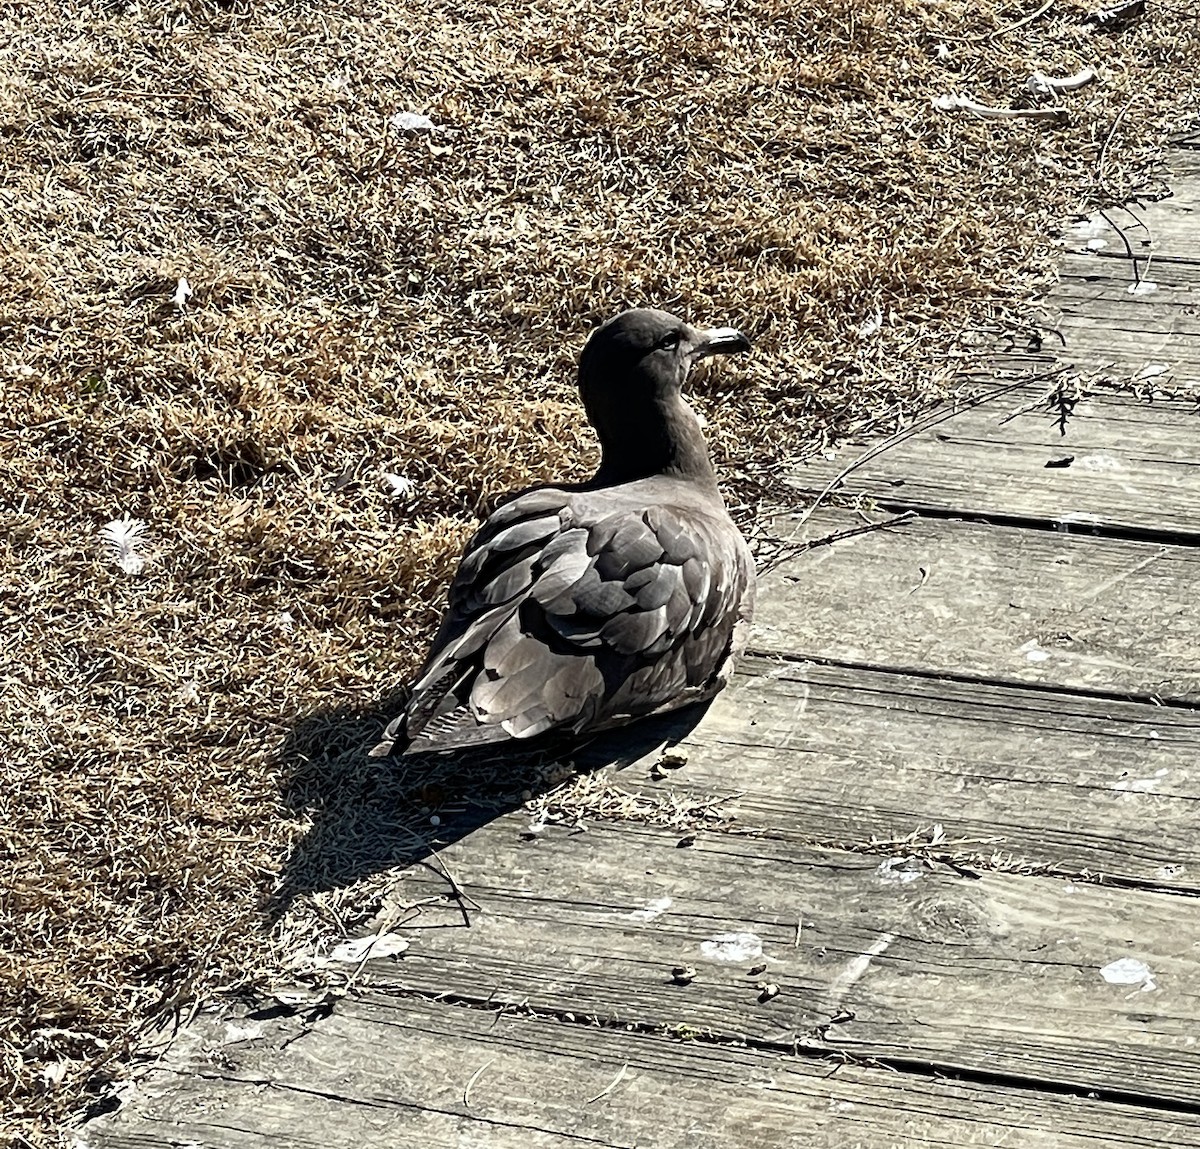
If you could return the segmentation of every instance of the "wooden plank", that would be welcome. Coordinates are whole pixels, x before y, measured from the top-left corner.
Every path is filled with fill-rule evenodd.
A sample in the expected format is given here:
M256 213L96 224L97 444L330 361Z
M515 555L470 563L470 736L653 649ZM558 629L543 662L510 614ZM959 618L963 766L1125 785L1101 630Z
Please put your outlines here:
M843 489L897 506L971 515L1003 514L1060 522L1084 521L1117 530L1171 532L1200 539L1200 460L1196 451L1200 422L1195 400L1179 399L1143 403L1130 396L1099 395L1080 402L1063 428L1048 409L1038 406L1039 388L1034 386L964 413L879 455L848 478ZM1172 198L1135 209L1145 228L1134 224L1132 215L1113 212L1138 258L1138 274L1158 285L1151 294L1130 294L1134 270L1112 225L1098 216L1081 223L1068 235L1061 282L1043 303L1067 346L1045 345L1066 365L1128 381L1150 372L1158 386L1195 387L1200 381L1200 180L1193 173L1180 180ZM819 460L799 472L794 482L805 492L817 491L860 451L851 447L834 462ZM1012 355L999 361L1008 370L1037 365ZM1046 464L1074 454L1075 462L1065 468L1046 468ZM1108 245L1099 253L1087 250L1091 240ZM1029 403L1036 409L1012 415Z
M1049 325L1061 340L1047 336L1049 346L1058 353L1061 363L1069 363L1077 370L1120 380L1152 378L1158 390L1169 390L1168 379L1180 386L1193 386L1200 381L1200 294L1163 291L1131 301L1124 286L1110 281L1071 281L1062 282L1043 306L1051 317ZM1151 372L1147 369L1160 363L1167 372Z
M1043 401L1045 388L1034 384L957 414L869 459L846 477L840 491L872 498L887 508L910 508L938 515L1021 517L1073 529L1129 532L1146 536L1200 542L1200 414L1192 400L1162 399L1149 404L1127 395L1097 394L1080 401L1063 423L1059 413ZM835 459L817 459L797 472L791 483L806 493L814 493L864 453L861 445L844 448ZM1048 466L1071 458L1070 466Z
M1164 341L1170 339L1185 363L1191 366L1196 353L1194 344L1200 337L1200 319L1195 310L1169 294L1165 298L1144 297L1134 305L1106 285L1069 281L1059 284L1052 301L1061 317L1059 321L1065 336L1083 329L1083 324L1090 322L1091 336L1096 337L1096 326L1101 327L1103 337L1116 333L1119 342L1113 354L1125 354L1135 350L1136 336L1143 336L1141 343L1165 345ZM1067 350L1072 347L1068 337Z
M1200 552L1196 548L944 519L917 519L894 529L863 534L807 551L762 577L752 643L759 651L888 668L1200 703L1200 614L1181 589L1200 585ZM819 539L862 525L862 518L845 511L821 510L798 530L786 516L774 521L775 534L784 539Z
M1069 229L1058 284L1043 303L1065 344L1059 358L1083 371L1107 371L1119 379L1134 377L1157 364L1168 366L1170 379L1177 385L1200 384L1200 322L1195 318L1200 304L1200 177L1190 170L1175 182L1174 194L1165 200L1096 214ZM1169 379L1156 376L1159 387Z
M1138 331L1126 330L1117 325L1106 325L1106 338L1098 343L1095 332L1096 317L1090 314L1077 319L1065 314L1058 322L1058 331L1064 340L1063 359L1079 369L1123 386L1154 387L1160 394L1180 388L1191 389L1200 379L1200 337L1169 332L1158 334L1148 331L1145 325Z
M407 875L398 902L417 911L405 929L413 945L398 962L370 963L363 975L370 984L489 1002L524 1003L539 1010L682 1032L699 1030L787 1050L799 1042L951 1073L967 1071L1153 1099L1158 1104L1191 1107L1200 1093L1200 973L1194 944L1200 933L1200 899L1001 874L972 879L912 862L798 849L794 844L722 833L704 834L682 849L679 831L627 823L590 823L585 833L552 826L529 838L527 817L514 813L439 853L477 905L467 929L456 903L440 914L421 902L446 887L432 866ZM780 995L763 1001L748 970L764 961ZM687 964L699 971L689 986L672 984L671 969ZM1103 974L1141 969L1132 984L1113 985Z
M1138 275L1134 277L1131 259L1123 249L1094 253L1067 255L1060 268L1060 276L1066 280L1103 289L1117 299L1124 299L1132 311L1146 301L1160 302L1166 298L1194 302L1200 288L1200 263L1188 256L1160 253L1157 246L1142 248L1135 239L1131 239L1131 245L1138 268ZM1141 280L1147 281L1134 291L1134 284ZM1114 239L1112 243L1120 245L1120 239Z
M1094 1099L904 1074L647 1034L372 995L345 1001L304 1033L296 1017L256 1021L239 1015L198 1019L185 1041L116 1114L90 1122L77 1143L80 1149L315 1147L353 1149L376 1144L452 1147L652 1146L656 1149L716 1149L732 1144L877 1149L916 1144L951 1147L1008 1144L1059 1149L1090 1149L1118 1142L1133 1149L1200 1146L1200 1118ZM229 1043L230 1032L257 1036Z
M781 841L862 847L943 826L946 854L994 856L1021 868L1102 874L1111 879L1200 893L1200 842L1195 831L1200 795L1200 713L1085 697L749 658L739 676L683 745L688 764L667 774L629 770L616 783L655 802L675 792L698 798L716 794L737 794L724 808L736 816L735 826L757 829Z
M1064 263L1068 271L1073 265L1072 256L1080 254L1126 260L1130 250L1139 258L1151 253L1155 262L1160 259L1200 263L1200 174L1193 156L1177 152L1173 158L1180 161L1169 195L1162 199L1148 202L1138 201L1128 206L1114 206L1102 213L1096 212L1072 225L1067 232L1065 242L1067 257Z
M1173 319L1177 329L1185 333L1196 333L1197 323L1194 309L1200 293L1190 289L1175 289L1168 286L1150 294L1134 296L1128 290L1129 278L1112 275L1107 266L1111 261L1081 256L1071 264L1078 271L1064 273L1044 303L1082 314L1089 307L1095 307L1095 318L1103 321L1102 332L1113 326L1137 330L1142 323L1150 324L1149 330L1159 329Z

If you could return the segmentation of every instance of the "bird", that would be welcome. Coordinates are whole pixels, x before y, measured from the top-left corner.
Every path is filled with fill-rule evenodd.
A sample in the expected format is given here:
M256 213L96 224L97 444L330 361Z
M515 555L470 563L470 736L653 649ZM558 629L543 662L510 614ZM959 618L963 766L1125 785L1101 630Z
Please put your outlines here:
M403 707L371 752L374 757L511 745L548 733L581 737L709 699L722 689L747 638L754 607L755 571L748 545L726 509L698 417L681 392L695 364L710 356L750 351L750 338L733 327L699 329L660 309L635 308L621 312L591 332L579 359L578 386L584 410L599 439L602 460L592 479L578 484L537 485L502 502L468 542L448 591L448 609Z

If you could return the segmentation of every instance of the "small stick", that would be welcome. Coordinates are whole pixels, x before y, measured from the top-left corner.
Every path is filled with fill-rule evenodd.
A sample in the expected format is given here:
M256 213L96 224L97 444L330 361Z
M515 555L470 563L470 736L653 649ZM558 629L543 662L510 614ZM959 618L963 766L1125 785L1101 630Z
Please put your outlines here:
M963 43L975 43L989 40L1011 33L1038 19L1052 8L1055 0L1047 0L1042 6L1034 12L1010 25L989 32L966 36L939 35L937 39Z
M472 1075L465 1086L463 1096L463 1104L465 1108L470 1108L470 1092L473 1085L482 1074L497 1058L493 1057L478 1068Z
M1149 244L1145 264L1142 270L1142 279L1148 279L1154 255L1154 237L1149 225L1127 204L1123 204L1123 210L1134 219L1135 223L1145 231Z
M1103 141L1098 155L1096 180L1098 184L1102 184L1104 167L1111 142L1122 120L1136 98L1134 96L1117 113Z
M944 95L934 100L934 107L941 111L966 111L983 118L1028 119L1059 119L1067 115L1067 109L1059 106L1048 108L1027 108L1017 109L991 107L965 97L951 95Z
M918 517L918 512L910 509L883 521L870 523L863 526L838 531L814 540L810 540L782 548L766 566L765 571L773 570L784 561L821 546L830 545L842 540L882 530L907 523ZM799 576L784 576L793 581L800 581Z
M394 914L394 908L390 907L380 920L376 929L375 938L367 948L356 968L347 980L344 991L348 993L355 985L370 958L375 945L390 929Z
M587 1104L591 1104L609 1094L624 1078L628 1070L628 1063L625 1063L612 1082L600 1092L586 1102Z
M1118 235L1123 244L1132 267L1134 286L1140 285L1141 279L1138 268L1138 263L1124 230L1118 226L1105 209L1099 209L1098 213Z
M1066 91L1073 91L1095 81L1097 77L1095 71L1090 68L1085 68L1075 74L1064 77L1053 77L1036 70L1032 73L1026 85L1028 89L1037 94L1055 94Z
M923 587L929 578L929 568L922 566L918 568L920 575L920 581L913 587L907 592L910 596Z
M909 509L884 521L868 523L864 526L842 530L798 545L798 549L803 550L813 549L820 546L827 545L849 538L885 529L891 526L898 525L917 517L917 511Z
M466 924L470 927L470 922L462 903L467 902L477 910L481 911L482 907L473 898L466 894L435 849L430 844L428 848L432 856L437 862L450 885L453 895L462 908Z

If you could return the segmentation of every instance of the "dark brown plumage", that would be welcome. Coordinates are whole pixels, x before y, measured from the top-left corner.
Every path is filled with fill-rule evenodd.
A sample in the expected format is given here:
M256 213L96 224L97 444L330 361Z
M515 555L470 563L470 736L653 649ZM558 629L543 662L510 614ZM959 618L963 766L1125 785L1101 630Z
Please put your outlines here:
M498 507L469 543L449 592L448 611L403 712L389 724L374 754L456 749L559 731L578 735L707 699L720 690L745 639L753 606L754 572L747 545L725 510L698 420L680 393L693 364L707 355L747 350L750 340L730 327L701 331L660 310L637 309L622 313L592 333L580 361L580 395L602 446L602 463L594 479L581 485L533 488Z

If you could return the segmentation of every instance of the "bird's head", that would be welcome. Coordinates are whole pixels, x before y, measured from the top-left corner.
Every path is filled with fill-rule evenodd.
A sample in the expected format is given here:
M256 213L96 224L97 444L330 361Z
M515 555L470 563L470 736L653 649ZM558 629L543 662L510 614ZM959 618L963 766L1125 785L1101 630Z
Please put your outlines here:
M751 343L747 336L732 327L699 329L666 312L648 307L626 310L596 329L587 341L580 360L579 377L581 397L594 424L593 407L600 413L614 407L618 414L631 403L638 407L648 399L659 402L678 396L693 366L706 357L750 350Z
M706 471L711 472L698 422L681 397L682 389L694 365L708 356L746 351L752 346L747 336L732 327L699 329L662 310L641 308L623 312L593 331L582 352L579 369L580 394L590 420L600 437L605 459L601 474L611 479L664 470L703 469L691 458L702 457Z

